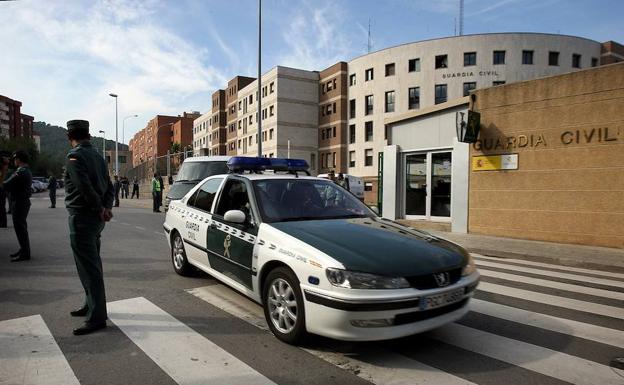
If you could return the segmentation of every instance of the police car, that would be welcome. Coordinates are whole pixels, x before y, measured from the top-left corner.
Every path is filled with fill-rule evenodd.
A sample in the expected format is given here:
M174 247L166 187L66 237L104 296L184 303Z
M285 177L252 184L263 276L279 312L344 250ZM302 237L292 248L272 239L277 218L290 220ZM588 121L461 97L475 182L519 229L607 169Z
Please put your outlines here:
M197 267L262 305L268 326L280 340L295 344L311 333L342 340L380 340L401 337L429 330L459 319L468 312L468 303L480 279L471 256L458 245L379 217L355 197L330 180L306 176L308 165L304 160L233 157L228 163L230 174L207 177L180 200L172 201L164 224L174 270L181 275L189 275Z

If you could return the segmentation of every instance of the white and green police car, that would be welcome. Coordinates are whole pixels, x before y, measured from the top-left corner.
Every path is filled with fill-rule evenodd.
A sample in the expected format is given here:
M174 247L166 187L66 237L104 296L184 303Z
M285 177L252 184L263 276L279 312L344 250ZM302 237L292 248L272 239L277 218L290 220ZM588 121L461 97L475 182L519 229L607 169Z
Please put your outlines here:
M269 328L280 340L297 344L308 333L344 340L378 340L396 338L429 330L459 319L468 312L468 302L479 281L479 275L469 254L458 245L379 217L355 197L330 180L298 175L308 167L304 160L233 157L228 163L231 173L213 176L202 181L181 200L172 201L164 224L174 269L178 274L186 275L199 268L262 305ZM273 168L273 173L260 171Z

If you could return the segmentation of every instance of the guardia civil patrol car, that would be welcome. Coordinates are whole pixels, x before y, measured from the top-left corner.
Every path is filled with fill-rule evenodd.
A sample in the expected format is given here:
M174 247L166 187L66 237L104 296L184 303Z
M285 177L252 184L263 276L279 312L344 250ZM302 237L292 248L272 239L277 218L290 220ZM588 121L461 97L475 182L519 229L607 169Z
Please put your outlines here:
M207 177L180 200L172 201L164 225L175 273L186 275L199 268L262 305L268 326L280 340L295 344L311 333L343 340L378 340L396 338L429 330L459 319L467 313L469 300L480 279L471 256L458 245L379 217L354 196L330 180L306 176L308 164L301 160L233 157L228 163L230 174Z

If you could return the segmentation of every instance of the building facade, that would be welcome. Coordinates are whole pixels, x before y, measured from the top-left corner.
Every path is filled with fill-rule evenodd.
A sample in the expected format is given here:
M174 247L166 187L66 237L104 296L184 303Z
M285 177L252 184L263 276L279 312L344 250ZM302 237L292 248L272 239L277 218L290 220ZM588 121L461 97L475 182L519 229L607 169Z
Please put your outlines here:
M0 95L0 137L11 138L33 138L33 125L34 117L21 113L22 102L11 99L5 96Z
M212 110L200 116L193 121L193 156L199 156L210 155L212 151L212 145L211 141L212 137Z
M120 150L118 151L119 167L119 176L123 177L128 175L128 170L132 168L132 159L133 159L131 151ZM115 150L107 150L105 153L105 158L109 174L111 177L117 174L115 169L116 165L115 158Z

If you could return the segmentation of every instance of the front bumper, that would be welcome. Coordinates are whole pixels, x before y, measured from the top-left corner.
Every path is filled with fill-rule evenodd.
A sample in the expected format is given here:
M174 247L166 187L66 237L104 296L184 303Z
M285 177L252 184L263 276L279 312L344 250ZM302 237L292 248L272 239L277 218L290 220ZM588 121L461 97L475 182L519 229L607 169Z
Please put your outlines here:
M332 297L324 293L315 292L314 287L304 287L306 326L308 332L340 340L369 341L392 339L424 332L457 320L463 317L469 310L469 302L479 281L479 274L477 272L463 278L453 285L440 289L417 291L419 295L406 298L388 298L383 300L377 296L373 301L360 298L342 298ZM463 297L459 301L440 307L428 310L421 310L421 298L434 295L453 291L464 288Z

